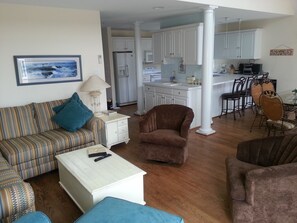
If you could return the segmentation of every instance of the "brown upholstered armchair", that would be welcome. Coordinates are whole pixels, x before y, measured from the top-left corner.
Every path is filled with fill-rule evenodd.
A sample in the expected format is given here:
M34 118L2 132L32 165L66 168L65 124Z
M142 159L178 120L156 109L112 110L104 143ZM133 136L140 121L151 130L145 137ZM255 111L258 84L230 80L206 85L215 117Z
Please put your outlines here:
M260 223L296 222L297 220L297 138L297 134L284 136L270 137L243 142L238 145L236 158L226 158L227 180L227 189L229 193L231 201L231 208L234 223L244 223L253 222Z
M140 122L140 133L141 149L143 149L143 154L146 159L159 161L173 163L181 164L185 162L188 156L187 141L189 128L194 116L192 109L185 106L173 104L162 105L156 106L148 112Z

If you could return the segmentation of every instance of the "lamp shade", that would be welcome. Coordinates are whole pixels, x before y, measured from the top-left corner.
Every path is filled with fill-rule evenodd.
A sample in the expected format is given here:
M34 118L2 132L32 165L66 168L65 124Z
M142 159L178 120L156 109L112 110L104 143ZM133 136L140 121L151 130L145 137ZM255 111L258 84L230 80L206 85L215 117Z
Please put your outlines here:
M89 77L89 79L85 82L84 82L80 89L83 92L89 92L98 91L111 87L111 86L98 76L97 75L93 75Z

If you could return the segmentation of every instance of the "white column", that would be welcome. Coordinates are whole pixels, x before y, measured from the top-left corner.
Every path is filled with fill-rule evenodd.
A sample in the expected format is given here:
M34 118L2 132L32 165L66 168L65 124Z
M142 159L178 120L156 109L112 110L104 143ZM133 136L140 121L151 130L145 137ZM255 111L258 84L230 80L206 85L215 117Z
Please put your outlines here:
M212 93L213 85L212 87L213 71L213 67L214 45L214 29L215 25L214 16L214 9L218 7L215 6L210 6L204 10L204 21L203 44L203 54L202 77L202 100L201 107L202 111L201 120L201 127L195 132L205 135L210 135L216 132L211 127L212 120L211 115L211 105Z
M138 22L135 22L134 30L135 32L135 46L136 58L136 62L137 82L137 95L138 93L137 102L137 111L134 113L137 115L143 115L144 113L144 107L143 88L143 79L142 74L143 70L142 57L141 40L140 23L140 22L136 21Z

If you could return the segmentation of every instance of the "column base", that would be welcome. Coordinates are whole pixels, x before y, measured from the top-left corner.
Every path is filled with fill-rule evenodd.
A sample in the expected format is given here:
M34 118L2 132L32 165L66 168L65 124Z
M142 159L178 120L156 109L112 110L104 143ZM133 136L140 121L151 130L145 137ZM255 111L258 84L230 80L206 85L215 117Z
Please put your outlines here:
M207 129L205 130L201 128L197 130L196 129L196 133L203 135L210 135L216 133L216 131L210 128L211 129Z
M145 112L137 111L133 113L136 115L141 116L145 114Z

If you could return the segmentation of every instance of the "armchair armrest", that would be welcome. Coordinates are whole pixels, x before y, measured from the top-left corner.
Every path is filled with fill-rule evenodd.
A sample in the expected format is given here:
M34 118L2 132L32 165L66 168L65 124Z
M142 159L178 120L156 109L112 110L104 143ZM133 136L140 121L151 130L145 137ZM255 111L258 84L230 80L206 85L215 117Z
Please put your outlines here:
M194 114L192 110L189 110L186 115L184 120L181 126L180 133L181 137L186 138L188 137L188 135L191 123L192 123L194 116Z
M274 152L276 152L280 147L284 138L284 136L278 136L276 137L270 137L245 141L238 144L236 158L241 161L246 162L257 165L264 166L269 166L273 165L272 161Z
M251 170L246 173L245 187L246 189L246 202L254 206L261 202L263 207L269 205L276 205L276 203L281 206L284 204L286 204L282 206L293 205L297 206L297 194L296 190L297 186L297 163L289 163L289 164L267 167Z
M156 117L156 113L154 109L153 109L147 113L139 123L139 127L140 133L148 133L153 131L157 129Z
M101 142L101 133L102 125L100 119L97 117L93 116L84 126L84 128L85 128L92 131L94 135L95 143L96 144L100 144Z
M35 209L35 203L34 193L32 187L27 183L18 183L11 186L5 187L0 190L0 219L7 218L10 216L15 215L19 213L24 213L28 210L34 211Z

